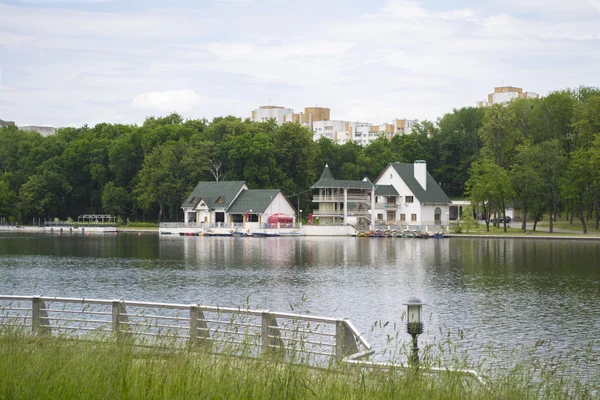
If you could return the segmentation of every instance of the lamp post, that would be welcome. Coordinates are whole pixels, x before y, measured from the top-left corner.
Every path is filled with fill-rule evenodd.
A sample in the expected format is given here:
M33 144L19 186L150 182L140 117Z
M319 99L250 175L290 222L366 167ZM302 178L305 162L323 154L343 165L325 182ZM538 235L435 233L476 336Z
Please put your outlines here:
M413 347L411 353L410 362L413 366L417 367L419 363L418 346L417 338L419 334L423 333L423 329L424 325L422 321L422 307L424 303L416 297L413 297L403 304L407 306L407 333L412 336Z

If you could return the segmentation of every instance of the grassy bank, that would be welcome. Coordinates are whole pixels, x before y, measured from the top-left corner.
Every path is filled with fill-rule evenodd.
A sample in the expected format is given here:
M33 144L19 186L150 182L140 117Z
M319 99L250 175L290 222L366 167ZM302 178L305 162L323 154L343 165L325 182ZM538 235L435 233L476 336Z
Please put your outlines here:
M171 348L140 351L132 346L124 344L119 345L110 340L95 342L86 342L60 338L35 338L15 332L5 333L0 336L0 399L181 399L185 398L228 399L458 399L537 399L588 398L594 395L591 388L558 376L534 382L526 368L516 368L497 378L486 387L454 374L429 375L426 367L418 371L394 370L378 370L334 365L324 370L286 364L270 359L250 360Z

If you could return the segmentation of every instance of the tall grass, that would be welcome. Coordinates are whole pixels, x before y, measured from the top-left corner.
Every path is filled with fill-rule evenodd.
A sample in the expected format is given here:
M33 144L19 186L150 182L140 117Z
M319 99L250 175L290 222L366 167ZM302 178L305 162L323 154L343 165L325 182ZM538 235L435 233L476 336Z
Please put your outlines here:
M504 373L495 375L488 385L481 385L475 381L452 373L432 373L428 366L436 364L436 360L425 360L421 368L397 368L385 369L334 364L322 369L311 368L304 364L290 364L275 356L266 356L256 359L214 354L184 346L170 345L151 347L139 347L126 342L117 342L108 337L103 340L89 341L70 339L62 337L33 337L23 331L3 329L0 325L0 399L312 399L537 399L590 398L598 395L597 382L572 380L558 374L532 377L531 371L535 366L521 364Z

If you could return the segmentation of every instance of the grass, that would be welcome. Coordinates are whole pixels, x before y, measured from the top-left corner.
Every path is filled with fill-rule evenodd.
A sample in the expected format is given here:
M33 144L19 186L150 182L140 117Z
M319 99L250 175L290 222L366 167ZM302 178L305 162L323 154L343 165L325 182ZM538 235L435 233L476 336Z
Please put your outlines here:
M384 370L333 364L323 369L284 363L274 358L246 359L230 356L217 356L183 347L159 347L143 351L127 343L118 344L109 338L94 342L52 337L32 337L20 331L2 331L0 325L0 399L197 399L452 399L538 399L589 398L598 394L597 382L584 384L556 373L532 377L533 365L524 364L498 376L486 386L450 373L431 375L426 360L420 369L398 369Z
M554 229L567 229L572 232L555 232L551 234L550 232L538 230L534 231L529 225L526 234L521 228L512 228L507 225L507 232L504 232L503 225L496 227L491 223L489 233L486 229L485 222L481 221L477 226L471 228L467 233L463 226L461 234L488 236L560 236L565 236L582 237L582 229L581 224L577 225L568 225L568 221L562 223L558 222L554 225ZM595 231L588 226L588 230L589 236L595 236L600 235L600 231ZM541 227L547 228L549 224L547 220L543 225L541 220L538 224L538 228ZM450 229L452 234L456 232L455 227L451 225Z
M570 217L568 220L565 216L561 217L559 216L553 224L553 228L558 229L567 230L580 233L583 232L583 227L578 217L573 218L573 223L570 222ZM586 220L586 224L587 228L589 234L600 234L600 230L595 230L595 220L593 219L591 220ZM549 222L548 215L544 215L543 219L538 222L538 226L544 227L545 228L549 227Z

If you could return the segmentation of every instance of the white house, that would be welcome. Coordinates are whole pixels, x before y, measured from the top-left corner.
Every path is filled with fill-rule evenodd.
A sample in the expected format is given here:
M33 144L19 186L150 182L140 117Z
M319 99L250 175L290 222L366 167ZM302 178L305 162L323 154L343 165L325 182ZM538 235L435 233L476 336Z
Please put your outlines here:
M399 195L377 196L376 209L377 220L405 225L448 225L451 201L440 186L427 171L426 161L419 160L412 163L403 163L395 162L389 164L375 181L376 186L391 185Z
M223 181L221 182L200 182L188 197L182 206L184 213L184 224L194 223L206 227L241 227L254 229L263 227L269 222L269 218L275 214L295 217L295 210L290 202L279 189L249 189L244 181Z
M361 181L335 179L327 164L320 178L311 188L315 191L313 195L313 203L317 203L312 213L319 218L319 224L354 224L362 219L368 220L373 230L375 225L425 226L448 225L451 201L427 170L425 161L415 161L415 163L390 163L373 183L367 178Z

